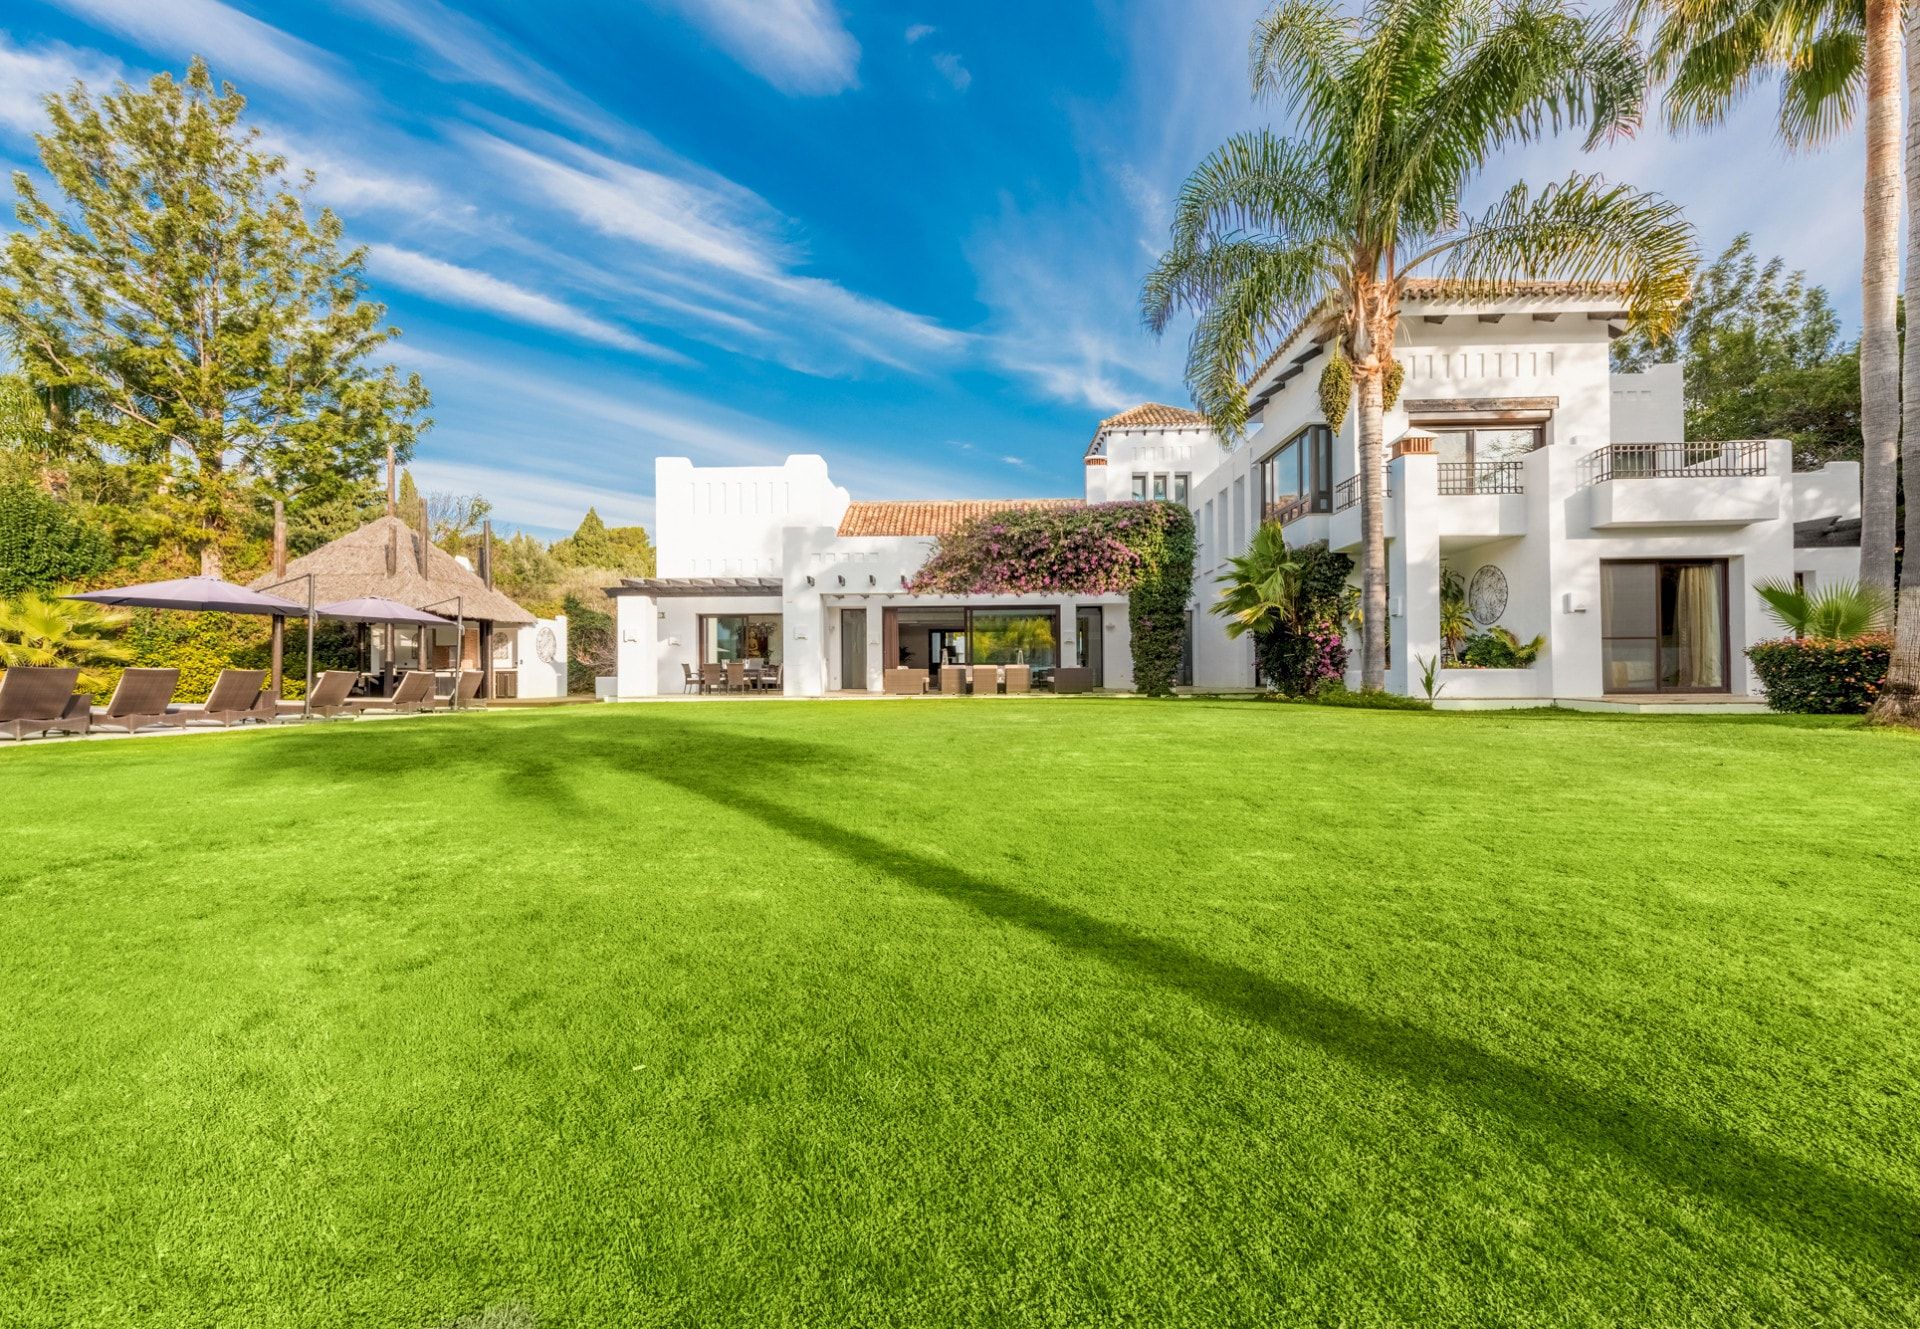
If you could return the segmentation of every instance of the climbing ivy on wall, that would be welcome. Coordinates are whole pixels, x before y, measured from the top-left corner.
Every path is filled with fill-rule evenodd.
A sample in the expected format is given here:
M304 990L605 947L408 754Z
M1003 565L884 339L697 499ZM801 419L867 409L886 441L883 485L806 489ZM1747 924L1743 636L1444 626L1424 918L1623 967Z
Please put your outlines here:
M1195 541L1193 517L1184 506L1164 501L1133 501L1058 508L1014 508L975 518L942 539L909 588L916 593L951 595L1011 594L1128 595L1135 687L1148 695L1169 695L1177 676L1192 584Z

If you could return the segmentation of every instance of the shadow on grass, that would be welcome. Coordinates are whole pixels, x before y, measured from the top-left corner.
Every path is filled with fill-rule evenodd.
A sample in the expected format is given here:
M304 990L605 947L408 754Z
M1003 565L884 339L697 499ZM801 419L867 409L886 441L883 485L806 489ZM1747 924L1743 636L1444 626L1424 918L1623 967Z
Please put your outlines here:
M568 809L578 804L571 783L595 781L595 768L629 779L655 781L698 798L722 814L750 817L775 832L1040 937L1068 953L1082 955L1380 1075L1454 1098L1518 1127L1633 1166L1658 1187L1681 1187L1848 1258L1906 1277L1920 1270L1920 1206L1912 1196L1694 1120L1687 1114L1512 1059L1445 1032L1382 1017L1308 988L1126 928L1021 887L994 880L837 823L796 801L840 799L834 774L865 757L854 749L724 728L725 720L692 722L653 706L629 723L607 725L584 742L573 729L565 746L565 769L538 760L541 786L529 781L525 765L502 772L481 753L435 742L441 778L482 779L491 771L508 794ZM394 734L329 764L341 774L378 777L406 765L415 734Z

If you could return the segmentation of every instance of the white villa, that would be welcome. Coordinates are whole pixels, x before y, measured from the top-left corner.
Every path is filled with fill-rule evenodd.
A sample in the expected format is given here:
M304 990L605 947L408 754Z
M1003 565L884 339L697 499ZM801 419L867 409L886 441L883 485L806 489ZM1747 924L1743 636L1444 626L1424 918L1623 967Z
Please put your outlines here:
M1770 578L1828 579L1858 575L1859 468L1850 462L1797 473L1785 440L1686 441L1679 367L1612 374L1608 345L1626 326L1617 292L1544 284L1474 301L1430 284L1409 290L1396 354L1406 379L1387 423L1390 691L1418 693L1420 660L1439 659L1442 569L1460 575L1476 623L1547 642L1528 669L1445 669L1443 698L1454 704L1632 704L1675 699L1759 700L1743 647L1777 632L1752 587ZM857 502L833 483L820 456L791 456L779 467L701 468L680 457L656 461L658 577L616 587L619 698L681 693L702 665L747 658L775 663L787 695L883 690L889 669L925 670L937 687L940 663L965 663L1016 635L1038 678L1060 664L1088 669L1096 686L1126 690L1132 683L1124 597L925 597L905 589L939 537L970 516L1023 501ZM1185 683L1207 690L1255 686L1251 641L1229 639L1211 604L1218 575L1264 517L1284 521L1290 545L1322 541L1357 558L1361 538L1355 412L1335 431L1325 426L1316 386L1331 330L1309 322L1253 376L1250 437L1229 451L1195 412L1148 403L1102 422L1085 452L1084 497L1023 502L1064 504L1161 497L1192 509L1199 537Z

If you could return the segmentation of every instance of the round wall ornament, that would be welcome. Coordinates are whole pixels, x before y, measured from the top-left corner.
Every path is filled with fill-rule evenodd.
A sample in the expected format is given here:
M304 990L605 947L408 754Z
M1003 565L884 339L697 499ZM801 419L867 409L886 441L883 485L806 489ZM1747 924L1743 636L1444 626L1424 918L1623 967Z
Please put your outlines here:
M1507 578L1499 566L1483 565L1472 575L1468 595L1469 609L1474 620L1484 627L1498 622L1508 605L1509 589Z
M557 654L557 638L552 628L542 624L536 631L534 642L534 653L541 662L550 665L555 663Z

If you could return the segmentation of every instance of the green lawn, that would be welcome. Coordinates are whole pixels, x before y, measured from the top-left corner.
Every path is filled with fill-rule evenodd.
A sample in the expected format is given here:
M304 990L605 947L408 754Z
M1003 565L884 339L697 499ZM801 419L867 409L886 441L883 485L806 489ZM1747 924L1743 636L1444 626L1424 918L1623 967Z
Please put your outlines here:
M1511 1325L1911 1325L1920 1312L1920 740L1836 723L1779 720L1377 713L1227 701L1031 700L597 707L0 751L0 1325L185 1326Z

